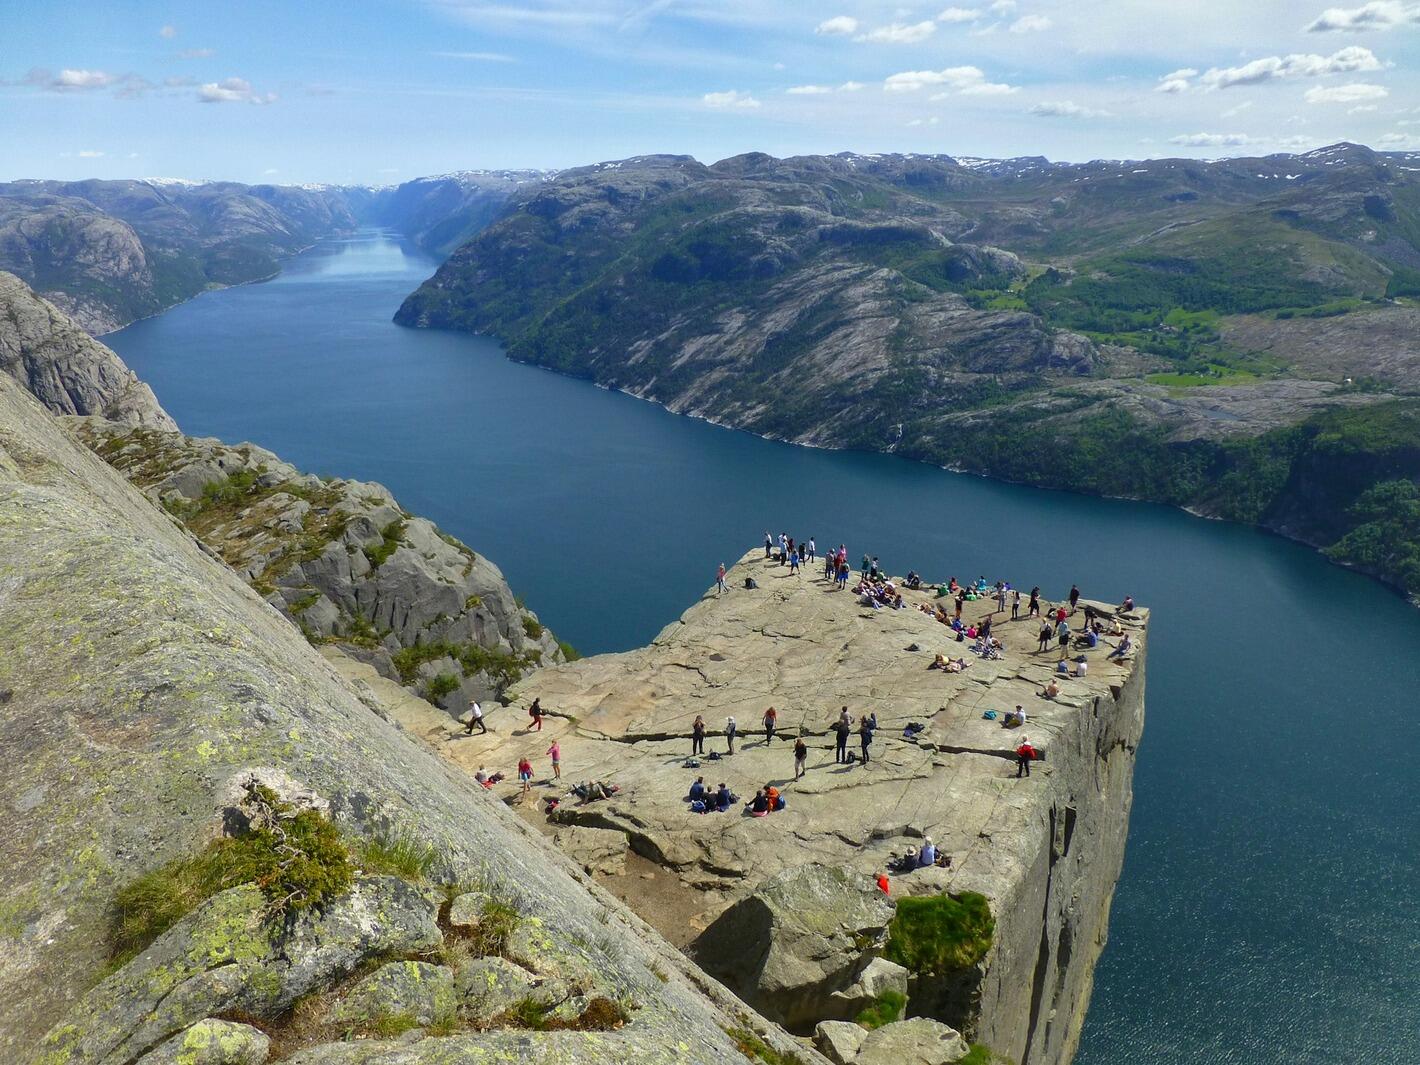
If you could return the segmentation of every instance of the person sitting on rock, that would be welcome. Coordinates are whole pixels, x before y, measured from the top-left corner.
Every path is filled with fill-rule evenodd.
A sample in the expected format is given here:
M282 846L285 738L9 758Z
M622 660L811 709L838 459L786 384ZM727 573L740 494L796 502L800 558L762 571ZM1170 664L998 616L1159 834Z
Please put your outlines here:
M1008 729L1023 726L1026 721L1026 714L1021 705L1018 703L1013 711L1007 711L1003 719L1003 727Z
M1088 671L1088 661L1081 655L1076 662L1073 675L1077 678L1082 678L1086 676Z
M725 783L720 782L715 797L715 806L718 812L727 812L735 801L735 797Z
M1056 673L1062 675L1069 675L1070 671L1068 659L1062 658L1057 662Z
M1125 614L1133 612L1135 606L1135 602L1132 596L1126 596L1121 605L1120 612Z
M747 808L753 816L759 817L766 816L769 811L769 800L765 793L764 789L758 789L753 799L746 804Z
M1126 633L1120 641L1118 645L1113 649L1107 657L1110 659L1122 659L1128 656L1132 653L1133 647L1132 640L1129 634Z
M1056 680L1052 677L1044 688L1038 693L1040 697L1050 700L1053 700L1059 696L1061 690Z
M937 853L936 848L930 837L927 837L917 857L918 866L922 868L930 867L935 864Z
M779 791L771 784L766 784L763 790L768 804L768 809L771 813L781 808L782 800Z
M918 867L918 857L916 847L908 846L902 855L894 860L897 871L909 871Z
M705 799L706 788L704 782L704 777L700 776L692 784L689 789L688 800L692 802Z

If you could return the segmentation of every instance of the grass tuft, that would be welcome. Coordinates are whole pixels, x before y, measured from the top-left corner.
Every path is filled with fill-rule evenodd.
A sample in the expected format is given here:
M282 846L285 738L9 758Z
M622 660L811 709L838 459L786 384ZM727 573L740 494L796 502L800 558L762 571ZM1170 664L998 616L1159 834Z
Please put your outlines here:
M856 1023L870 1030L878 1028L901 1018L906 1004L906 996L897 991L889 990L883 992L867 1007L862 1010L855 1018Z
M979 893L965 892L957 896L947 895L904 897L898 901L895 915L889 926L889 939L884 956L916 974L934 973L941 974L969 968L981 960L990 948L994 933L994 920L987 899Z
M391 875L415 882L425 881L438 856L436 848L403 831L362 840L357 846L357 860L362 869L370 873Z

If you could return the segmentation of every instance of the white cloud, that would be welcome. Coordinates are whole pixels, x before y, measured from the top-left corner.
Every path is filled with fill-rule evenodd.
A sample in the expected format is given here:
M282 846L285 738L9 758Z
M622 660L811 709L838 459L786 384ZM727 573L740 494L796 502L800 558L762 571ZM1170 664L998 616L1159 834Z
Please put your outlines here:
M974 66L959 66L936 71L909 71L890 75L884 82L884 89L895 92L914 92L928 87L943 86L962 95L1001 95L1016 92L1016 87L1004 84L986 82L984 71Z
M158 32L160 37L167 39L171 39L176 37L178 32L174 25L163 25Z
M1385 148L1406 150L1413 149L1420 149L1420 137L1412 134L1396 133L1389 133L1379 137L1377 144Z
M1388 90L1379 85L1364 83L1352 83L1330 87L1313 87L1304 94L1306 102L1315 104L1320 103L1354 103L1383 98L1389 95Z
M1042 117L1088 118L1101 117L1109 117L1111 113L1107 111L1090 108L1067 100L1052 102L1047 101L1034 104L1027 110L1030 114Z
M1379 110L1378 105L1360 105L1349 108L1347 112L1348 115L1354 114L1369 113L1375 112Z
M857 92L864 88L863 83L852 81L846 81L839 86L838 90L842 92Z
M792 95L820 95L829 94L833 92L832 88L828 86L816 85L802 85L788 88L785 93Z
M837 36L850 36L858 32L859 24L858 19L848 16L835 16L819 23L815 30L815 34Z
M706 106L717 109L753 109L761 107L761 103L751 95L737 90L707 93L702 96L702 101Z
M854 39L858 42L904 44L917 43L933 35L937 25L932 21L922 21L914 24L894 23L874 29L858 35Z
M1253 101L1244 101L1222 112L1220 117L1225 118L1231 118L1249 109L1253 106Z
M1163 76L1155 87L1155 91L1168 94L1173 94L1186 91L1190 86L1190 80L1200 72L1193 68L1181 68Z
M1051 27L1052 23L1051 19L1045 16L1037 15L1027 15L1018 19L1009 26L1010 32L1018 34L1045 30Z
M1193 147L1229 147L1246 145L1252 142L1252 138L1244 134L1236 133L1227 134L1217 133L1196 133L1171 137L1170 143L1178 145Z
M116 82L117 77L103 71L82 69L62 69L50 84L52 88L63 90L82 90L104 88Z
M1355 8L1329 8L1304 28L1309 32L1349 32L1382 31L1408 24L1420 24L1420 4L1407 4L1394 0L1377 0Z
M263 176L269 176L274 175L279 173L279 170L276 168L267 168L263 170Z
M929 126L933 126L939 124L939 117L935 116L926 119L919 118L908 121L906 125L910 127Z
M99 150L86 149L77 152L78 158L100 158L106 155L105 151Z
M948 7L936 16L937 21L944 23L952 24L978 21L982 16L982 11L974 8Z
M196 48L192 49L186 49L178 51L178 57L184 59L196 59L211 58L216 54L214 50L210 48Z
M513 57L502 53L472 51L474 52L461 52L439 51L430 54L436 57L476 62L485 62L506 63L514 61Z
M990 9L993 13L1004 14L1015 10L1017 5L1015 0L996 0L990 5Z
M273 93L259 93L254 91L250 83L244 79L236 77L230 77L219 83L204 83L198 88L197 98L202 103L247 103L261 105L276 102L277 96Z
M1220 89L1272 80L1302 77L1317 77L1331 74L1378 70L1383 65L1368 48L1352 46L1339 50L1330 56L1311 54L1294 54L1261 58L1236 67L1210 69L1200 76L1199 84L1208 89Z

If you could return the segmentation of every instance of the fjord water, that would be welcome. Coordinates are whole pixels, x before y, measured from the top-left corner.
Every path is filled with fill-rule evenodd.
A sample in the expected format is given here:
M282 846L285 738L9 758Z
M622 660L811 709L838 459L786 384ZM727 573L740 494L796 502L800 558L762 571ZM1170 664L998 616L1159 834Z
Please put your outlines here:
M145 380L188 433L259 442L305 470L384 482L407 509L429 517L497 562L543 620L586 654L645 643L712 583L715 566L760 543L766 528L878 554L891 571L1008 579L1061 597L1077 581L1087 597L1118 601L1127 593L1151 608L1147 725L1138 761L1129 849L1078 1061L1082 1065L1331 1065L1420 1062L1420 830L1414 768L1420 743L1420 614L1373 581L1328 565L1311 551L1254 530L1196 519L1169 508L1009 486L881 456L816 451L759 440L505 359L493 340L396 328L390 315L436 264L377 231L313 248L271 282L213 293L105 338Z

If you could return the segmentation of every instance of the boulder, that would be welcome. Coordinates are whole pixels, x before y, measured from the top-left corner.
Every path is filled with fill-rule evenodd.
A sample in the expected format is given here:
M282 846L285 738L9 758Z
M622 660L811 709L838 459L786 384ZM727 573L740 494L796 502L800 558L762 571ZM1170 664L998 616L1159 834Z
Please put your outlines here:
M847 1005L833 996L851 987L882 944L895 908L867 878L852 875L839 868L809 864L787 870L766 881L757 891L731 906L692 944L692 954L702 966L766 1015L793 1030L808 1031L822 1019L852 1019Z
M553 839L563 851L590 874L618 875L626 872L627 837L620 831L573 826L558 830Z
M868 1033L853 1061L853 1065L951 1065L967 1055L971 1049L964 1038L955 1030L940 1022L927 1018L915 1018L894 1022Z
M849 1015L854 1016L881 998L885 993L894 992L902 996L905 1003L908 992L909 971L902 966L881 957L873 958L859 974L857 980L849 987L830 996L835 1003L840 1003Z
M500 957L485 957L471 962L459 968L456 978L456 990L459 997L459 1013L473 1024L486 1025L521 1001L534 996L540 983L535 976L519 966Z
M828 1059L838 1065L849 1065L854 1059L869 1033L866 1029L856 1023L845 1021L825 1021L819 1023L815 1030L815 1045Z
M453 1014L456 1001L453 971L447 967L407 960L386 964L356 984L332 1011L332 1019L346 1021L372 1021L406 1015L414 1018L419 1025L426 1025Z
M476 928L480 922L485 907L492 898L487 893L479 891L461 893L452 900L447 916L448 924L455 928L470 930Z
M263 1065L269 1053L269 1039L263 1032L248 1025L211 1018L207 1018L180 1032L137 1060L136 1065Z

